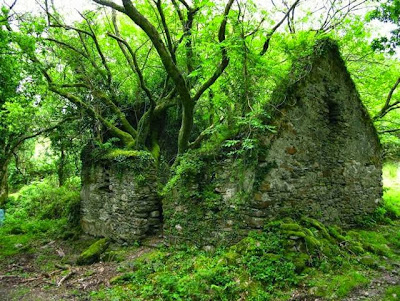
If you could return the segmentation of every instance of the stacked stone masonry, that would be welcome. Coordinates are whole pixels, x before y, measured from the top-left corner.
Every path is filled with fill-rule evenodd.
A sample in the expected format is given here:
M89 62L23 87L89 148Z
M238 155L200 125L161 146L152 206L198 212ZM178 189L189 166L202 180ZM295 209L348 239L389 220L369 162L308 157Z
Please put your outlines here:
M338 50L337 46L327 42L326 48L316 54L307 67L307 72L302 78L287 86L279 106L274 106L274 125L277 132L261 138L266 154L257 158L255 165L245 168L235 157L222 154L217 158L204 158L204 170L191 180L193 184L192 197L187 198L187 184L177 185L167 197L164 205L165 217L165 229L172 242L187 240L199 245L217 244L228 244L239 239L251 229L261 229L270 220L287 217L299 218L304 215L313 217L325 223L351 227L376 209L382 197L381 161L380 144L376 131L353 83ZM211 210L207 200L196 197L213 190L215 203ZM195 223L200 223L209 233L199 233L200 227ZM199 219L194 219L192 214L195 209Z
M135 168L135 166L139 166L138 159L134 157L126 157L123 162L116 162L113 160L102 160L96 163L90 162L85 164L83 168L81 198L82 217L81 224L84 232L94 236L107 237L122 242L124 241L131 242L139 240L158 231L161 227L161 202L157 192L157 172L154 164L150 164L145 168Z
M111 237L117 240L128 241L141 239L159 230L163 219L164 233L170 243L187 242L199 245L227 245L237 241L253 229L261 229L270 220L287 217L298 218L306 214L325 223L351 226L375 210L382 196L381 161L380 144L376 131L342 59L336 45L329 41L316 48L316 52L303 68L305 72L297 79L291 81L268 109L274 117L271 121L275 128L275 133L270 132L259 138L262 151L247 164L244 157L228 155L223 149L216 155L187 155L192 161L189 169L171 180L164 196L162 208L157 191L157 171L154 163L139 168L138 158L130 157L121 163L114 160L87 161L83 163L82 214L82 226L85 232L97 236Z

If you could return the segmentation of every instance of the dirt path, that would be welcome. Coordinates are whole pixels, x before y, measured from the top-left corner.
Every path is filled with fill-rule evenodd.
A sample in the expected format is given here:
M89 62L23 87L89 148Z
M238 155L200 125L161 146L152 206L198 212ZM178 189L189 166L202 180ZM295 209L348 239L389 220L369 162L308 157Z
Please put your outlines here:
M384 271L381 276L377 278L372 280L370 284L367 287L359 289L354 292L349 296L343 299L343 301L352 301L363 300L376 301L380 301L384 299L385 293L387 288L393 286L400 285L400 269L398 265L391 271ZM391 296L396 300L400 300L400 296Z
M385 295L386 291L389 287L398 286L400 285L400 265L393 263L394 269L390 271L387 270L383 270L379 277L372 279L368 286L357 289L350 293L350 295L346 297L337 299L329 299L329 300L352 301L364 300L373 301L380 301L384 300ZM311 295L310 296L309 292L300 291L295 292L290 301L323 301L327 299L323 298ZM392 300L400 300L400 296L394 295Z
M36 254L26 254L17 256L11 261L7 263L0 263L0 301L6 301L21 300L25 301L76 300L90 300L90 293L101 288L110 286L109 280L120 274L119 269L125 262L127 264L136 258L152 250L152 248L147 246L140 247L127 254L123 262L103 262L97 263L87 266L77 266L73 264L64 264L60 263L63 256L69 256L74 259L78 254L68 254L70 251L66 245L61 246L59 241L45 247L38 247ZM60 258L49 262L43 262L43 265L50 265L52 270L45 273L43 267L38 262L39 256L46 256L52 253L57 253L61 249L67 254L61 254Z

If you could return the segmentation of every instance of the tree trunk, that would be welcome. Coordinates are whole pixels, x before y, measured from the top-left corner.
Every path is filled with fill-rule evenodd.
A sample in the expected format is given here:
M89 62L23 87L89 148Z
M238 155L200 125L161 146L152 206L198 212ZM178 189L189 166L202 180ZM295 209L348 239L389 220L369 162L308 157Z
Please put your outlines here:
M190 136L193 125L194 103L192 100L182 104L182 122L178 138L178 154L182 154L187 150L189 143Z
M4 164L0 165L0 207L3 207L5 203L8 196L8 181L7 164Z
M65 153L63 145L61 148L59 163L58 168L58 173L59 187L63 186L63 185L65 181L65 173L64 169L65 165Z

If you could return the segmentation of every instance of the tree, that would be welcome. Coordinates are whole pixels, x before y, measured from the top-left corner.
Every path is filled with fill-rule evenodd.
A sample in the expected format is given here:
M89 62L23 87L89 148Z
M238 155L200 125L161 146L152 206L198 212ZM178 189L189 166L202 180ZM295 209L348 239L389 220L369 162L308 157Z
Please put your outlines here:
M124 1L122 6L106 1L97 1L100 5L109 6L114 10L112 17L112 25L107 27L97 14L90 13L82 14L83 22L74 26L67 25L56 11L52 11L45 5L50 30L47 37L39 39L41 43L32 49L20 45L24 52L28 54L31 60L41 71L48 84L49 90L69 101L101 123L106 132L119 139L122 146L126 148L149 149L155 151L158 147L156 128L153 123L158 116L164 114L167 108L178 103L181 107L181 124L178 141L179 154L185 152L190 145L190 136L192 132L195 104L223 73L230 62L226 45L226 31L229 13L234 1L230 0L225 6L217 30L217 40L214 44L219 50L220 58L212 73L203 80L197 75L202 64L194 52L192 32L195 19L202 6L195 1L193 8L184 1L167 4L159 0L154 2L154 6L150 4L141 5L140 10L147 12L150 16L146 17L129 1ZM131 46L133 37L125 38L115 11L122 13L130 18L141 30L133 30L139 37L139 45ZM149 59L160 62L164 72L156 76L152 73L156 80L151 90L148 86L153 79L146 78L146 65ZM138 85L140 91L127 86L122 82L127 79L120 76L121 71L129 73L125 76L130 78L133 72L138 80L130 85ZM180 26L174 25L166 20L168 16L180 19ZM143 112L130 112L134 103L141 103L139 109ZM138 97L146 97L145 101L136 99L131 100L133 91ZM140 62L139 52L146 47L147 51ZM119 54L110 44L113 39L119 50ZM54 61L61 59L62 63L54 64L48 57L53 57ZM219 20L219 16L213 13L210 20ZM129 114L138 116L138 120L129 119ZM130 107L126 112L123 105ZM107 31L107 40L103 37ZM184 58L179 54L184 51ZM118 67L113 61L118 61ZM38 54L39 49L44 50Z
M17 45L20 44L29 47L33 42L22 31L18 33L12 32L9 23L9 9L3 7L0 19L0 53L1 57L0 62L0 204L3 204L8 195L7 170L10 161L16 153L19 148L25 141L55 129L59 124L56 118L58 116L52 114L51 106L46 107L43 100L44 91L40 84L40 75L37 71L34 66L30 65L24 54L19 51Z
M391 31L389 37L380 37L374 40L372 44L373 49L381 51L387 51L391 54L395 53L396 49L400 44L400 0L388 0L381 4L367 16L369 20L377 20L381 21L385 23L392 23L397 27Z

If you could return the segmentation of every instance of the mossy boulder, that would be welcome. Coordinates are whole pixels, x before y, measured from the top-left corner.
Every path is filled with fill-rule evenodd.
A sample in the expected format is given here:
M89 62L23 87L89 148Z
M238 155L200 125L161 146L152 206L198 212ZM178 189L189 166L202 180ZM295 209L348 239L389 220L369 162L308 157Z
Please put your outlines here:
M76 262L79 265L87 265L92 264L99 261L100 259L101 254L103 254L108 247L109 245L109 241L105 238L99 240L94 243L87 249L83 252L81 253Z
M360 255L365 253L365 251L361 243L360 242L352 241L351 241L348 247L348 249L352 252L357 255Z
M280 226L280 227L282 230L291 231L299 231L303 228L301 226L295 223L282 223Z
M227 252L224 256L224 260L225 259L227 264L233 265L236 264L240 257L239 254L233 251L231 251Z
M364 249L374 254L382 256L388 256L388 258L391 254L391 251L389 247L385 244L380 244L364 243L363 245Z
M360 263L366 266L373 268L377 267L377 263L375 259L370 256L364 256L359 259L359 261Z
M321 244L319 240L315 238L310 236L307 236L304 238L307 246L307 248L310 252L314 252L320 250L321 246Z
M341 230L337 227L331 226L332 227L328 227L329 234L337 240L337 241L342 242L347 241L347 240L339 231Z

